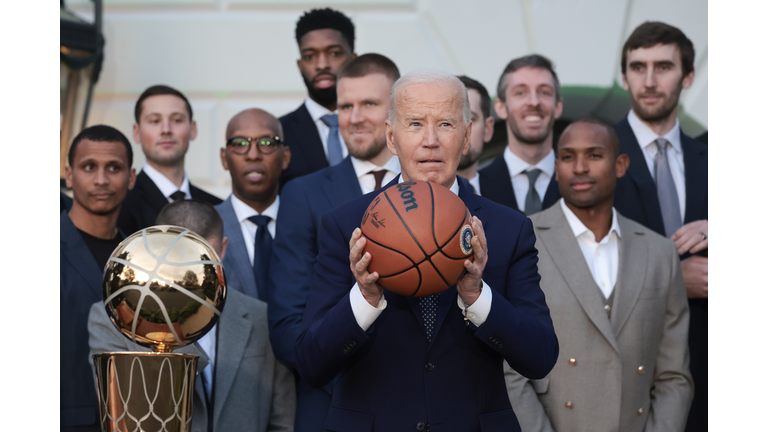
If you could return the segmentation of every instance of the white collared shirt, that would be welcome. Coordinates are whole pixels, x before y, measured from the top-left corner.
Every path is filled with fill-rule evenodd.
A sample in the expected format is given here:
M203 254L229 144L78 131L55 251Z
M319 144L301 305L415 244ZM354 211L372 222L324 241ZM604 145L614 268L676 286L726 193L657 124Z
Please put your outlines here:
M202 372L208 401L210 402L214 383L213 380L215 367L216 355L216 349L217 337L216 339L217 323L203 337L199 339L198 343L209 358L209 362Z
M382 187L394 179L400 172L399 158L393 155L382 167L380 167L368 161L361 160L353 157L350 158L361 188L362 194L366 194L374 191L375 185L375 178L371 171L388 170L383 178L382 183Z
M314 122L320 136L326 157L328 160L328 137L330 129L321 119L324 115L331 114L338 114L338 110L334 111L333 112L322 106L309 97L307 97L305 101L305 105L311 117ZM345 158L348 154L348 150L345 144L345 142L339 129L339 142L341 143L342 155Z
M508 145L504 151L503 156L508 168L517 204L520 210L524 210L524 208L529 187L528 171L535 169L542 170L536 180L534 187L542 203L549 184L554 175L554 166L555 160L554 151L552 150L540 161L535 165L531 165L524 161L512 152Z
M351 308L358 324L366 332L373 323L387 306L386 298L382 296L377 306L375 307L369 304L365 299L357 283L355 283L350 292L350 298ZM482 287L480 297L468 308L461 298L461 296L457 296L457 305L462 310L462 314L466 316L475 326L479 326L484 323L487 318L490 311L492 300L492 290L486 284L482 281ZM459 188L458 181L456 179L450 189L458 197ZM404 181L401 175L400 182Z
M175 192L179 190L185 193L187 199L192 199L188 177L186 173L184 173L184 178L181 187L177 187L174 183L157 170L147 163L146 162L142 169L158 188L169 202L173 202L173 199L169 197Z
M674 127L668 133L663 136L671 145L667 150L667 158L674 183L676 188L679 201L681 216L681 220L685 220L685 202L686 198L685 181L685 172L683 158L679 121L676 119ZM655 180L654 165L654 158L658 152L658 148L655 142L660 136L639 119L631 109L628 116L628 122L643 153L652 178Z
M479 177L479 173L476 172L475 176L471 179L467 179L469 183L473 186L475 194L480 195L481 195ZM527 180L527 175L526 177L526 182Z
M594 233L587 228L565 203L562 197L559 202L567 221L574 234L594 280L607 300L613 290L617 280L619 260L620 228L618 224L616 210L612 208L612 224L607 235L603 237L599 243L595 240Z
M240 224L241 230L250 262L253 263L254 255L254 247L255 237L259 226L247 219L252 216L260 215L269 216L272 220L268 223L267 228L273 239L275 237L276 219L278 213L279 203L279 196L277 196L274 202L263 212L259 213L251 207L239 199L233 194L231 197L232 206L236 216Z

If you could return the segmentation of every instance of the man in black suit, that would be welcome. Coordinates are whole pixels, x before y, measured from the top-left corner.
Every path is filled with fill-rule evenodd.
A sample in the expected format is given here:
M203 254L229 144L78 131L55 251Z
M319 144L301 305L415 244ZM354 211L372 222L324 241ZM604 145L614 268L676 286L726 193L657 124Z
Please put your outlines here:
M196 199L216 205L222 202L222 200L190 184L188 177L184 169L184 158L190 142L195 139L197 132L196 124L192 116L192 109L186 97L176 89L163 85L157 85L149 88L142 93L135 106L135 123L133 129L134 140L141 144L146 159L146 163L137 177L136 186L127 196L118 220L118 225L127 235L153 225L161 209L170 202L180 199Z
M98 400L89 355L87 321L90 307L94 302L102 300L102 271L110 255L124 237L116 228L117 218L126 193L133 188L136 178L135 170L131 168L133 156L130 142L121 132L109 126L100 125L87 128L75 137L69 151L69 166L65 168L66 186L72 189L74 197L71 209L60 214L60 430L68 432L100 432Z
M708 205L707 146L682 133L677 116L680 92L692 84L694 77L694 50L692 42L677 28L658 22L646 22L638 27L629 37L622 50L622 77L625 90L630 91L632 108L627 117L615 125L623 150L631 159L628 175L617 182L615 207L620 213L673 240L678 248L690 309L689 343L691 360L690 365L695 391L686 431L707 431L707 335L708 259L706 255L708 244Z
M308 174L338 163L348 154L339 130L338 123L336 90L337 74L344 65L356 56L354 49L355 28L350 19L340 12L328 8L324 9L314 9L304 14L297 23L295 33L301 56L296 62L308 91L308 96L303 104L295 111L280 118L285 137L284 142L291 148L292 158L290 165L281 177L280 188L291 179Z
M554 121L561 116L563 106L559 81L550 60L540 55L534 54L513 60L506 66L499 81L494 107L499 118L506 120L508 147L492 164L480 171L480 188L483 196L529 215L547 208L555 203L560 197L554 174L553 129Z

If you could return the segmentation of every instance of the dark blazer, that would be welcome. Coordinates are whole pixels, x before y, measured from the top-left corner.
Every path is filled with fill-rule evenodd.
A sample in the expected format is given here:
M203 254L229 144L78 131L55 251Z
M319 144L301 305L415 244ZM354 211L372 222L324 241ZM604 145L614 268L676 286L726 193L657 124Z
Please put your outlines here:
M479 171L479 175L480 187L482 196L498 203L519 211L523 212L516 201L512 181L509 174L509 170L502 154L498 157L487 167ZM545 193L542 203L542 211L550 207L561 198L557 182L553 176Z
M281 193L272 260L270 267L270 283L267 295L270 337L276 356L295 368L296 362L295 349L312 280L316 258L319 248L318 235L321 219L324 214L351 199L361 196L362 192L350 158L348 156L339 164L288 182ZM322 430L331 401L331 385L321 389L314 389L299 379L296 425L296 432Z
M70 432L101 432L95 377L90 366L87 323L89 308L93 303L102 299L102 272L82 237L65 211L60 216L60 430Z
M644 156L628 121L626 117L614 126L621 142L623 152L630 157L630 165L626 175L617 181L614 206L621 214L647 227L663 236L665 232L655 184L647 165ZM690 317L689 344L691 361L690 367L694 382L694 399L691 407L687 431L706 430L707 421L708 377L708 330L708 299L689 299ZM708 146L684 134L681 129L681 141L685 171L686 208L683 224L708 219ZM686 254L679 258L684 259L690 255Z
M349 267L349 239L369 204L378 194L374 192L344 204L323 216L319 236L320 248L296 352L299 374L312 386L323 386L335 378L332 406L325 424L327 431L403 430L480 431L520 431L519 425L507 395L503 373L504 360L525 377L542 379L552 368L558 356L558 344L544 296L540 288L534 235L530 218L474 194L465 179L459 178L461 198L472 214L480 217L486 232L489 257L482 280L493 290L492 305L487 320L478 328L465 320L457 304L457 292L454 285L440 296L432 342L428 341L424 332L418 299L401 296L385 290L387 306L368 331L363 331L356 322L350 306L349 292L355 282ZM397 184L399 177L387 185Z
M118 226L127 236L146 227L155 225L157 216L164 206L168 204L168 200L149 177L142 171L137 176L134 188L128 192L122 206L118 221ZM193 199L204 201L213 205L220 204L222 200L196 187L190 183L190 192Z
M73 199L66 195L62 192L60 192L60 213L65 211L68 212L71 208L73 203Z
M223 262L226 274L228 288L238 291L257 299L264 299L266 290L266 287L257 287L255 278L253 272L253 264L250 260L248 255L239 220L238 220L233 208L230 196L227 200L222 203L215 206L223 221L223 235L228 238L227 253L225 255Z
M298 109L284 116L279 119L283 128L284 142L291 150L291 160L287 169L282 172L280 182L281 188L290 180L319 170L329 166L318 130L304 103Z

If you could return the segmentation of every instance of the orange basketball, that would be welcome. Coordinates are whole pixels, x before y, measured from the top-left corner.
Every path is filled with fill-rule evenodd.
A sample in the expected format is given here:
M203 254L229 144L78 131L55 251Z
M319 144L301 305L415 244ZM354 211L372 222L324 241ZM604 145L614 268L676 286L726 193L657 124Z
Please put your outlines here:
M474 259L470 241L474 234L470 225L470 214L462 200L447 188L434 183L422 181L410 181L394 185L381 192L371 203L364 214L361 224L362 233L367 239L365 250L371 253L371 261L368 267L369 273L378 272L380 284L392 292L406 296L424 297L441 292L455 284L464 270L464 259Z

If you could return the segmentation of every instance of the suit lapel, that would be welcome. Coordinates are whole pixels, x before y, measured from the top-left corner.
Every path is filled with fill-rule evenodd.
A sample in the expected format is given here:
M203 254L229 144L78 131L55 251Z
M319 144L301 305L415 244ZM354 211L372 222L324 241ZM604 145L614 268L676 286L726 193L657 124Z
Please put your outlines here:
M510 177L508 167L504 159L502 154L485 170L481 170L480 174L481 190L482 195L498 203L520 211L516 201L511 178Z
M87 285L99 299L103 298L101 286L103 269L99 269L96 261L79 232L68 216L67 212L62 212L60 216L60 240L64 245L65 249L62 254L69 262L74 269L87 281Z
M214 404L214 419L220 418L221 412L226 402L236 374L239 369L237 365L241 363L251 332L251 323L244 316L248 313L235 302L230 302L224 307L228 308L223 312L219 321L219 327L217 342L216 370ZM227 359L226 362L236 367L218 367L220 359Z
M685 172L686 208L684 223L689 223L699 219L706 219L708 212L707 206L708 202L707 196L708 192L708 178L707 147L684 134L681 132L681 139Z
M553 175L546 191L544 197L542 204L542 208L546 209L550 207L556 203L561 197L559 190L559 187L554 175Z
M649 260L647 246L642 232L631 231L626 219L619 214L618 220L622 235L619 251L619 261L618 276L615 290L611 321L614 332L618 337L622 329L635 305L644 284L645 275Z
M159 213L164 206L168 204L168 200L146 173L142 170L137 177L136 184L139 193L138 195L143 197L150 206Z
M619 351L614 331L604 307L603 301L576 239L559 205L555 205L542 213L535 223L536 233L538 239L545 247L566 283L589 318L617 352Z
M226 270L237 273L238 278L242 285L240 288L242 292L255 298L258 298L253 271L253 267L248 255L240 224L236 217L230 196L221 206L225 233L227 233L228 241L228 252L225 256L225 260L233 264Z
M327 158L323 147L321 138L313 120L306 107L306 104L302 104L299 108L295 120L295 128L297 135L301 135L302 149L308 164L313 167L312 172L329 166Z
M337 167L333 167L326 171L326 175L329 180L323 187L327 199L331 204L331 208L335 208L352 198L362 196L362 191L350 158L348 155Z

